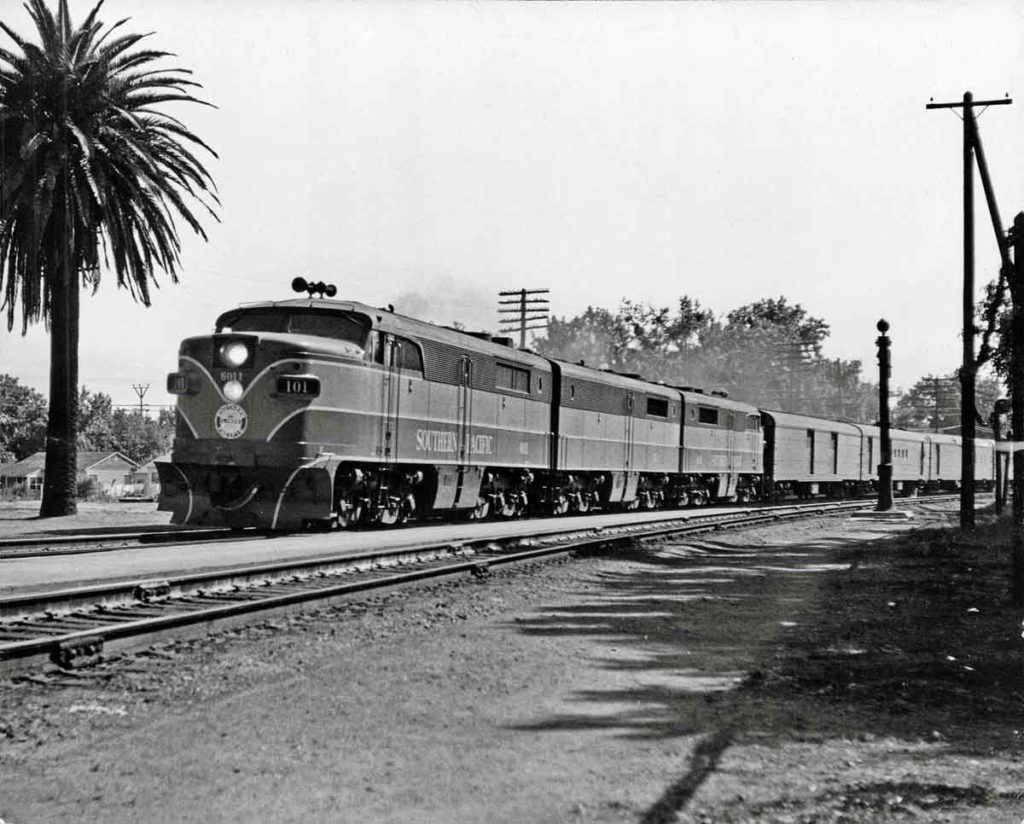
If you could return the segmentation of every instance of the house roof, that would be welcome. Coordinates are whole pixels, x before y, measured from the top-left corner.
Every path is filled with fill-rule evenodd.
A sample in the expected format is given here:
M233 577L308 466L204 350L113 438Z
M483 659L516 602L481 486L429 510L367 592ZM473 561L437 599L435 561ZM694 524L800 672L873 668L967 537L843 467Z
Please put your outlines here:
M45 466L45 451L40 451L14 463L0 465L0 476L13 477L25 477L42 472ZM118 451L78 451L77 456L77 473L86 473L98 465L112 458L117 458L125 462L134 469L138 465Z

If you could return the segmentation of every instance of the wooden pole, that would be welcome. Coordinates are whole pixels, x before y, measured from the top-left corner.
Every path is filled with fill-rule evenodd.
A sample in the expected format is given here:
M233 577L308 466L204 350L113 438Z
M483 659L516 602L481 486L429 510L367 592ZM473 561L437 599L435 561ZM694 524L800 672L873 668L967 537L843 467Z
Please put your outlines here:
M1024 451L1019 447L1024 441L1024 211L1016 215L1011 233L1013 243L1014 265L1009 278L1009 285L1012 301L1011 330L1011 355L1009 385L1012 431L1013 500L1012 505L1012 598L1015 605L1024 605Z
M961 388L961 427L962 449L960 510L960 524L962 529L972 529L975 523L974 510L976 410L976 366L974 356L975 327L974 322L974 251L973 172L975 148L980 148L974 111L976 107L1011 104L1011 99L975 101L970 91L964 93L962 103L928 103L926 109L963 108L963 173L964 225L963 250L964 279L963 288L963 358L960 372ZM992 209L994 198L986 178L986 196ZM997 220L996 212L992 212L993 222ZM997 226L997 238L1000 231ZM987 176L987 169L982 172Z
M960 502L960 525L962 529L971 529L975 526L974 507L974 485L975 473L974 460L975 418L976 412L974 346L975 329L974 322L974 220L973 197L974 153L974 128L973 97L970 92L965 92L963 99L963 287L962 305L963 343L961 374L961 422L962 456Z

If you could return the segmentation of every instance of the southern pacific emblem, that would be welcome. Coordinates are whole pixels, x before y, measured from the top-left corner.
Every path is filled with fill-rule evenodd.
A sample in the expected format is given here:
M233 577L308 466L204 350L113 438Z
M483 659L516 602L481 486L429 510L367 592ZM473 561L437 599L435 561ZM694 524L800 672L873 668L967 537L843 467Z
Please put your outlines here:
M220 436L226 439L234 439L240 437L245 431L247 424L247 415L243 408L236 404L225 404L219 408L215 416L215 427Z

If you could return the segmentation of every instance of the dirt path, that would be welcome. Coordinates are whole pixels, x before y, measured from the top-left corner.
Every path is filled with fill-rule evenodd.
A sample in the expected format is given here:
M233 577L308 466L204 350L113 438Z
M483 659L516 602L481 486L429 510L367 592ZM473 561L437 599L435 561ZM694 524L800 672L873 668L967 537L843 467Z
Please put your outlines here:
M72 821L615 822L1020 821L1024 816L1019 738L1024 730L1018 616L1006 607L998 556L980 539L971 544L876 523L833 520L655 547L390 595L123 659L79 678L52 671L34 680L0 681L0 818L11 824Z

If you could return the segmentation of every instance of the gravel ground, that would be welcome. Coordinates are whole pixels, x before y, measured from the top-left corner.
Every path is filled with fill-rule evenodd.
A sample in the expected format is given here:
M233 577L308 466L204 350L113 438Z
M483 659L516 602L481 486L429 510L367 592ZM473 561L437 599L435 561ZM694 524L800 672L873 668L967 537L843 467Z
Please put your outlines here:
M1005 607L1004 574L988 538L958 542L946 531L910 531L903 525L829 519L646 547L376 596L186 643L168 643L75 675L52 669L0 683L0 819L10 824L74 821L475 822L728 822L1021 821L1024 817L1020 738L1024 725L1019 642L1020 611ZM915 527L946 525L945 516L921 514Z
M38 518L40 501L0 501L0 539L8 538L75 535L84 529L91 533L129 531L139 529L151 529L155 531L170 529L170 513L156 511L156 502L138 502L112 503L79 501L77 515L57 518Z

